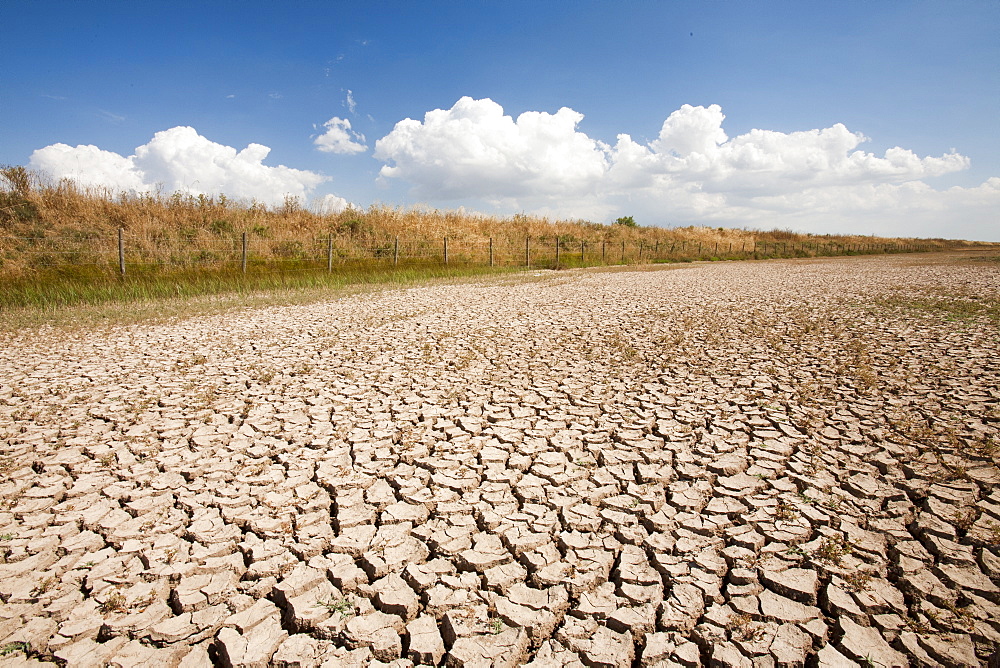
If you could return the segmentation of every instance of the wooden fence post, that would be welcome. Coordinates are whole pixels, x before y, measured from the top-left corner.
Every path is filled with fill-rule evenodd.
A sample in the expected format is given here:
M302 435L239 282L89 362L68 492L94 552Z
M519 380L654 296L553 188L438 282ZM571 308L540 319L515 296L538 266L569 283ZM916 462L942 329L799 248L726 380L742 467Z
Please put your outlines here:
M557 234L555 237L555 269L559 269L560 255L560 239Z
M601 250L602 264L606 264L606 240L602 240Z
M581 241L581 264L585 264L585 241Z
M493 239L491 236L489 239L489 265L491 268L494 267L494 252Z
M443 247L444 255L444 264L449 264L448 245L448 238L444 236L444 249Z
M248 237L247 232L243 232L241 240L241 267L242 273L246 274L247 270L247 261L248 241Z
M626 264L626 255L625 257L626 249L626 244L625 240L622 240L621 247L621 263L622 265Z
M394 239L394 266L398 265L399 257L399 239L397 235Z
M525 245L525 267L530 269L530 236L526 236Z
M119 271L121 276L125 275L124 247L123 228L119 227L117 240L118 246L118 257Z
M124 249L123 228L119 227L118 230L118 245L119 267L121 276L124 276L126 272L125 270Z

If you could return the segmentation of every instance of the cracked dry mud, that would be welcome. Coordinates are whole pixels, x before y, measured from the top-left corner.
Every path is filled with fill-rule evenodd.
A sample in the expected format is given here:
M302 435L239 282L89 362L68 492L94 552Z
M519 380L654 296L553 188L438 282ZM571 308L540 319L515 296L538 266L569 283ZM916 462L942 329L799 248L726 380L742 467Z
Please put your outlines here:
M410 289L156 325L9 335L0 352L0 600L0 665L227 666L451 665L618 666L986 665L1000 644L1000 474L994 462L1000 411L998 325L977 317L955 320L879 299L894 295L997 295L1000 264L942 255L703 265L661 271L581 272Z

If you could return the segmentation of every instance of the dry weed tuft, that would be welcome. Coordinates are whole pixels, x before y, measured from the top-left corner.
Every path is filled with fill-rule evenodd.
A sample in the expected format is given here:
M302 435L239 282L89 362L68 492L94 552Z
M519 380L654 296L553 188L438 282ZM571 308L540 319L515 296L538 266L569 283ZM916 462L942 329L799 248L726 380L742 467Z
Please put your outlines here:
M835 565L840 565L843 557L853 552L853 547L844 536L830 537L828 536L823 539L813 554L813 557L827 561Z

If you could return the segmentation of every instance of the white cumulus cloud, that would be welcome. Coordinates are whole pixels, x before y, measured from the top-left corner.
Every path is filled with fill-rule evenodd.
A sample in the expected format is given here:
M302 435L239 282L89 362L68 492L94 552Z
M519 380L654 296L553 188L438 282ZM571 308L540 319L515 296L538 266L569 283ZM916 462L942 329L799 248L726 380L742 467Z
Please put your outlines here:
M327 132L315 138L314 143L320 151L341 154L353 154L362 152L367 150L365 136L351 130L350 120L333 117L324 124Z
M473 196L492 198L581 194L594 185L606 172L606 161L603 145L575 129L583 115L564 107L554 114L542 112L525 112L516 119L504 114L501 106L489 99L477 100L463 96L450 110L434 110L426 113L423 122L407 119L399 122L389 134L376 142L374 156L388 163L379 171L382 178L398 178L414 184L418 195L425 197L458 198Z
M350 202L344 198L331 194L327 194L322 197L313 200L312 205L313 210L322 215L333 214L337 214L349 208L357 208Z
M103 150L93 145L81 145L74 147L61 143L57 143L32 152L29 163L32 168L43 171L58 179L69 178L74 180L84 187L105 187L114 191L131 191L144 192L148 190L140 172L135 169L131 159L112 152Z
M54 144L32 152L29 164L33 168L44 171L56 178L70 178L85 186L103 187L113 191L153 192L158 190L191 194L225 194L230 197L256 201L270 205L279 205L288 197L305 199L316 186L328 179L323 175L280 165L273 167L262 164L271 150L267 146L253 143L240 150L214 142L198 134L194 128L180 126L156 133L150 142L136 148L134 154L127 157L89 145L71 147L64 144Z
M764 194L795 192L807 187L884 182L904 182L967 169L969 158L953 153L942 156L921 158L910 151L897 147L887 150L883 157L855 149L869 139L859 133L853 133L840 123L829 128L786 133L756 129L730 140L722 128L723 116L720 106L700 107L685 105L666 118L657 139L642 147L626 135L620 135L612 156L611 172L621 169L624 173L617 181L622 186L637 185L632 179L661 175L673 183L695 182L704 190L722 192L754 192Z
M971 161L954 151L938 157L921 155L897 146L879 155L862 150L868 138L838 123L830 127L785 133L758 129L730 138L722 127L725 117L720 106L683 106L667 116L654 140L642 144L621 133L612 147L578 130L583 115L565 107L554 113L527 111L514 120L493 100L463 97L450 109L428 111L422 120L404 119L375 144L374 157L384 162L379 179L407 181L420 199L484 202L504 212L523 210L553 216L580 217L608 221L619 215L633 215L644 224L724 224L741 226L784 227L816 232L852 232L902 235L929 234L938 226L938 235L961 235L949 220L963 217L966 238L997 238L1000 191L993 179L976 188L934 189L923 180L967 169Z

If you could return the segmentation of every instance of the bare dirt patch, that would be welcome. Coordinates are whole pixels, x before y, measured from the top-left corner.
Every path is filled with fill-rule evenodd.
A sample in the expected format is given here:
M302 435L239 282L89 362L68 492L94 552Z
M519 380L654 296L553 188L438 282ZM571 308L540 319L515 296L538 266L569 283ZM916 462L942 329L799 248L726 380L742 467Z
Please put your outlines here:
M412 665L788 665L849 660L876 665L983 665L1000 645L1000 359L1000 333L993 309L1000 294L1000 264L944 255L697 265L672 271L568 272L530 282L504 280L424 287L147 325L10 333L0 351L0 662L34 659L78 665Z

